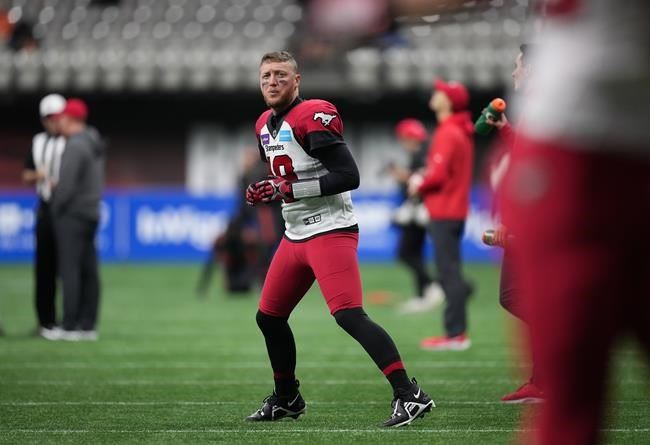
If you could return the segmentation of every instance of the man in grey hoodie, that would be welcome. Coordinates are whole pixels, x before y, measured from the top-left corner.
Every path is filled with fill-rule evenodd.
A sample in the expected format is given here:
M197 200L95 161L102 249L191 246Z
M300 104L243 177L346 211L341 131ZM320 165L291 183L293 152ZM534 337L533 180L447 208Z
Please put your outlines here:
M104 163L105 145L96 129L86 124L88 111L84 102L79 99L69 99L59 118L60 132L68 139L61 161L59 180L54 189L51 202L51 206L58 249L60 274L63 286L64 309L61 340L97 340L96 324L99 302L100 288L95 240L100 215L99 210L104 181Z

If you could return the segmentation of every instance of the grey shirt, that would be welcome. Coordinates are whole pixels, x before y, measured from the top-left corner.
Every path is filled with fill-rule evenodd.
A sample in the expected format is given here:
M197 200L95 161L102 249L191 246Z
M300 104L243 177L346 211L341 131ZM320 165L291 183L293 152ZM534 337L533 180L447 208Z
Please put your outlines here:
M79 217L94 221L99 221L99 206L104 183L105 144L96 129L92 127L86 127L83 131L70 137L67 141L60 165L59 180L54 189L50 204L54 217L69 216Z

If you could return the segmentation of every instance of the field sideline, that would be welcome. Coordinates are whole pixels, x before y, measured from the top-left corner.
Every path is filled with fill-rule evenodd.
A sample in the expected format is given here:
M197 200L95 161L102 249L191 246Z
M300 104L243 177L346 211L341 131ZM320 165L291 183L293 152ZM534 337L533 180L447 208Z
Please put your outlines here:
M198 265L103 265L102 269L103 295L99 343L50 342L28 335L34 327L31 268L26 265L0 265L0 323L8 334L0 339L0 443L194 443L215 442L259 444L329 443L382 444L410 442L432 444L507 444L520 428L520 407L500 404L499 397L519 385L526 370L516 365L520 361L516 340L507 337L514 331L512 319L497 305L498 270L494 266L470 265L465 270L478 289L470 303L471 349L463 352L430 353L418 349L420 337L441 333L440 311L407 317L396 314L395 306L366 304L368 313L391 333L401 351L407 368L439 405L427 417L399 430L380 429L377 425L390 414L391 389L362 349L336 325L315 285L291 318L298 349L298 375L309 412L299 420L257 425L243 422L243 418L257 408L273 387L262 336L255 325L256 296L228 298L220 294L220 282L214 282L208 299L197 299L193 294ZM626 344L618 350L611 395L613 402L606 427L606 444L650 444L650 397L649 376L635 344ZM366 295L386 291L396 304L408 298L411 286L407 273L395 265L363 265L362 270Z

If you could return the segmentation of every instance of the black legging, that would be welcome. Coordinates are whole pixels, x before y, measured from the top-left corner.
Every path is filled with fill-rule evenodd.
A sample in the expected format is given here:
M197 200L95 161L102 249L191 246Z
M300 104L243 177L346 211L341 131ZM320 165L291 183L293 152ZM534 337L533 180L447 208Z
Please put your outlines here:
M500 280L499 293L499 301L502 307L510 313L521 320L525 321L522 313L521 300L519 293L514 282L512 258L512 252L510 249L506 248L503 255Z

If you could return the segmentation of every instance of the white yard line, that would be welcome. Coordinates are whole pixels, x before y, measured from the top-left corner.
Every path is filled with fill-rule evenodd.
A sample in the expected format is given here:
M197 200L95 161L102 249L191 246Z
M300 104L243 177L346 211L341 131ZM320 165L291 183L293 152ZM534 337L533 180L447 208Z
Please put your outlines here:
M143 362L99 363L73 362L47 363L30 362L22 363L6 363L0 364L0 369L127 369L265 369L269 368L268 362L242 362L220 363L194 362ZM410 368L432 368L436 369L459 368L511 368L512 364L508 360L498 361L485 361L481 360L471 361L453 361L435 360L430 361L408 362ZM302 362L298 364L298 369L370 369L373 365L370 361L359 360L355 362Z
M0 406L30 407L47 406L231 406L244 406L253 404L256 402L220 401L1 401ZM380 401L313 401L309 400L308 405L348 405L353 406L362 404L365 405L389 405L389 401L386 400ZM437 407L448 405L483 405L512 406L498 401L474 401L452 400L436 400ZM650 404L650 400L619 400L611 402L617 404Z
M0 434L12 433L35 434L278 434L315 433L319 434L328 433L334 434L355 433L388 434L397 434L414 433L418 434L427 433L450 434L501 433L526 432L533 431L529 429L488 428L480 429L429 429L407 428L393 429L377 427L373 429L326 429L318 428L308 429L304 428L296 429L279 429L271 428L259 429L255 428L247 429L164 429L122 430L115 429L107 430L67 429L28 429L0 430ZM650 433L650 428L613 428L600 431L612 433Z
M117 363L77 362L44 363L36 362L12 363L3 362L0 366L0 370L45 369L181 369L269 369L268 361L225 362L203 362L143 361L130 361ZM486 361L479 359L475 360L455 361L438 360L432 355L429 361L411 361L407 363L409 368L446 369L468 368L475 369L510 369L518 367L526 368L527 366L514 364L506 359L498 361ZM354 361L334 361L302 362L298 363L298 369L371 369L374 364L364 358ZM635 368L646 368L645 364L635 362L625 364L626 369Z
M81 386L88 385L95 386L110 385L121 386L136 385L149 386L214 386L237 385L249 386L251 385L268 386L273 383L269 380L213 380L209 379L203 380L154 380L132 379L98 380L91 379L87 380L21 380L9 382L11 385L32 386ZM495 384L515 384L520 381L516 379L431 379L426 381L426 385L472 385ZM319 380L314 384L321 385L331 386L346 385L373 385L382 386L386 385L386 380L378 377L377 379L357 380Z
M94 379L80 380L47 380L43 379L8 381L7 385L32 386L129 386L225 386L268 386L271 382L264 379L250 380L214 380L207 378L203 380L161 380L127 379L99 380ZM428 386L439 385L513 385L520 383L520 379L510 378L465 379L428 379L424 381ZM336 380L316 380L313 385L336 386L354 385L373 386L382 386L386 385L385 379L379 377L375 379L360 379L350 380L346 379ZM616 382L625 385L647 385L647 380L627 379Z

